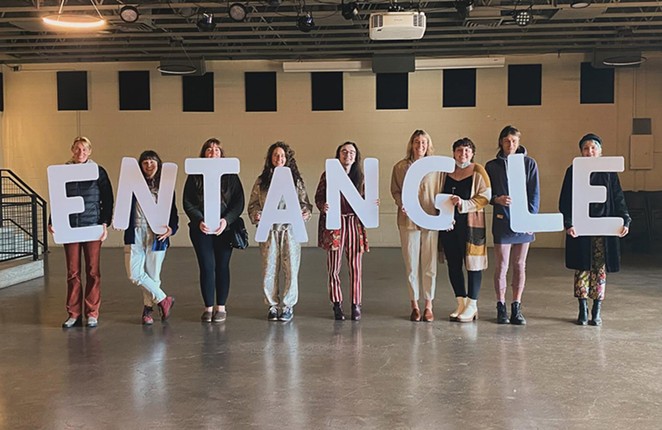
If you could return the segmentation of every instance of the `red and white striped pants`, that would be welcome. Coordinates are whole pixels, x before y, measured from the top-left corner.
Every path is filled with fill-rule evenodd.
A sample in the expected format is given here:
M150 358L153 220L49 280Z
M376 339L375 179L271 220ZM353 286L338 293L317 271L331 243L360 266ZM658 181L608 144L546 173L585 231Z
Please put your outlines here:
M349 275L351 287L351 296L352 304L361 304L362 300L362 255L359 236L360 230L360 220L353 214L341 216L340 245L338 250L327 250L327 265L329 281L329 292L331 302L342 302L342 294L340 282L340 274L343 248L349 265Z

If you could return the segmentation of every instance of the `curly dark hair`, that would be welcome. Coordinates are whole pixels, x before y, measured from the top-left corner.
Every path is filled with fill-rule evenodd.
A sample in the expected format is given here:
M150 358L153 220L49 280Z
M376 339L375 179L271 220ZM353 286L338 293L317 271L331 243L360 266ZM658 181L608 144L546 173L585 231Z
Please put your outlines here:
M337 147L335 156L336 160L340 158L340 154L341 148L347 145L353 146L356 152L355 161L351 167L348 175L350 179L356 188L361 192L363 188L364 184L364 175L362 163L362 159L361 154L356 143L351 141L346 141Z
M160 185L161 174L162 164L162 160L156 152L152 150L146 150L141 153L138 162L142 173L142 162L148 159L155 160L158 166L157 171L154 177L150 179L147 179L148 185L154 185L157 189ZM143 174L144 177L144 171Z
M272 157L274 152L277 148L281 148L285 153L286 161L284 167L290 168L295 185L299 183L303 184L303 180L301 176L294 156L295 154L291 147L282 141L279 141L274 143L268 148L262 173L259 175L260 183L260 190L267 190L270 186L273 174L275 168L272 163Z

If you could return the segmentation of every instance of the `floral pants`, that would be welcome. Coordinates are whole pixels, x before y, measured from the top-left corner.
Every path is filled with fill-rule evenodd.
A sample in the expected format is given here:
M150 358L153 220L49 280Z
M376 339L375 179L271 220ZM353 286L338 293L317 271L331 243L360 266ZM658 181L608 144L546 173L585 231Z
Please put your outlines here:
M604 238L601 236L591 238L592 254L592 259L591 270L583 271L575 270L574 279L574 296L581 299L589 298L595 300L603 300L605 295L606 283L605 253Z

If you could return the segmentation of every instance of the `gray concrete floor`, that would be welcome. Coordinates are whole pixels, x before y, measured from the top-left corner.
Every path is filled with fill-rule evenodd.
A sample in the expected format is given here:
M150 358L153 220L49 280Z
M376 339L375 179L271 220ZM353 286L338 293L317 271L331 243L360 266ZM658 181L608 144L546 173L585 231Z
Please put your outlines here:
M563 268L562 250L531 250L523 312L530 323L525 327L496 325L491 269L486 272L479 307L481 320L469 324L450 323L446 317L455 304L444 267L439 267L436 309L437 322L411 324L400 249L375 249L364 257L364 321L334 322L326 294L324 252L305 248L300 279L300 300L292 323L268 323L260 291L260 259L256 247L234 253L233 280L226 323L213 325L199 323L202 304L197 285L197 268L192 249L170 249L164 268L164 289L178 298L170 322L147 327L140 326L141 300L139 290L125 279L122 249L102 250L103 295L99 328L63 330L65 289L63 252L56 247L48 257L46 278L0 290L0 429L158 429L318 429L323 428L366 429L535 429L662 428L662 328L660 321L662 286L660 256L625 256L623 272L609 275L603 328L574 326L577 305L571 291L571 272Z

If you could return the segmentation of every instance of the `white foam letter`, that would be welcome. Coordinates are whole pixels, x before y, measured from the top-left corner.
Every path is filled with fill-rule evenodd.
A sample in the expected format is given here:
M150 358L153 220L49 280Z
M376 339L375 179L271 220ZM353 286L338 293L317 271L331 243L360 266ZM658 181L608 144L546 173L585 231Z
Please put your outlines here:
M100 225L72 228L69 222L69 215L83 213L85 209L83 196L66 197L66 183L97 180L99 176L98 165L89 161L88 163L48 166L47 171L51 209L51 220L54 231L54 243L61 244L85 242L99 240L103 233L103 227Z
M269 231L274 224L291 224L293 231L294 239L298 242L307 242L308 240L299 200L292 176L290 168L286 167L277 167L274 171L264 206L257 229L255 239L258 242L265 242ZM282 199L284 200L285 208L280 210L278 207Z
M416 224L420 227L430 230L448 230L452 225L454 214L454 209L450 199L451 195L442 193L435 196L435 207L440 211L439 215L431 215L424 211L420 204L419 195L419 191L420 183L427 174L438 171L450 173L454 171L455 163L452 158L444 156L429 156L420 159L413 163L409 168L403 181L402 200L407 216Z
M338 160L338 159L326 159L326 180L327 184L326 197L329 208L326 218L326 228L331 230L341 228L341 222L340 193L344 196L358 217L366 228L375 228L379 226L379 209L377 202L379 195L378 160L374 158L365 158L364 163L365 185L365 199L363 199Z
M596 186L590 185L590 177L592 172L620 172L624 170L624 157L578 157L573 160L573 185L572 218L575 229L579 236L601 236L606 235L619 236L624 223L621 217L607 217L591 218L589 214L589 203L602 203L606 201L606 188L602 186Z
M132 198L134 194L152 231L157 234L163 234L167 231L175 184L178 167L173 163L163 163L161 169L161 176L157 199L155 203L137 160L128 156L122 159L113 223L115 228L124 230L128 228Z
M240 161L236 158L190 158L185 160L185 172L188 174L200 174L203 176L204 202L204 222L210 230L210 234L220 227L221 203L220 195L221 179L222 175L227 174L238 174L240 170Z
M520 233L535 232L551 232L564 230L563 221L563 215L559 213L541 214L530 214L528 206L528 196L526 182L526 176L524 160L524 154L514 154L508 156L507 171L508 186L509 190L508 193L511 199L510 210L510 227L512 231Z

